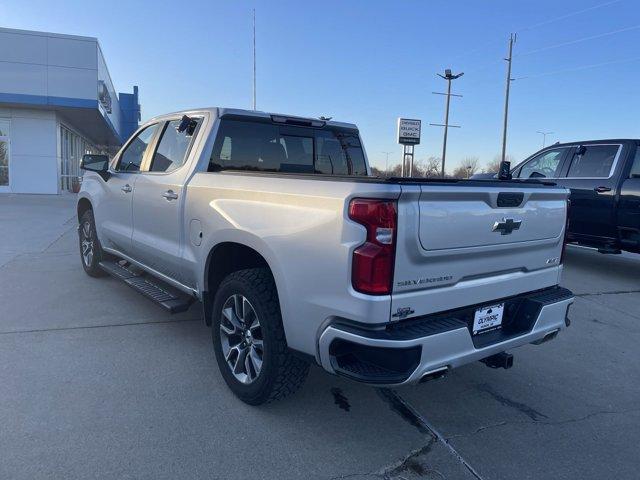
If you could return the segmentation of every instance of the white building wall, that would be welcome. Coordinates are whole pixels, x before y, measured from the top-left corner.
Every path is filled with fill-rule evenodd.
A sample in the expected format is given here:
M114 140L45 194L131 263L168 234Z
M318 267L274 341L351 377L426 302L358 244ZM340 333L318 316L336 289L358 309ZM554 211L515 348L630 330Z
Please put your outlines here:
M57 147L58 137L55 111L20 108L0 109L0 118L9 119L10 127L9 187L2 190L11 192L32 193L58 193L58 172Z
M98 43L95 38L58 35L37 32L2 29L0 33L0 63L0 92L35 96L71 98L93 100L97 100L98 58Z
M64 181L59 178L63 164L67 175L68 158L61 153L60 122L74 133L74 144L82 145L82 149L96 150L95 145L115 146L123 141L123 113L97 38L0 28L0 118L10 119L9 186L0 186L0 192L29 193L58 193ZM132 94L127 95L126 136L132 126L131 113L138 107L136 90L135 105L130 105ZM74 176L79 159L74 147L71 158ZM105 108L110 99L112 112L108 113ZM109 93L105 97L103 83ZM78 139L79 131L83 132L82 139Z

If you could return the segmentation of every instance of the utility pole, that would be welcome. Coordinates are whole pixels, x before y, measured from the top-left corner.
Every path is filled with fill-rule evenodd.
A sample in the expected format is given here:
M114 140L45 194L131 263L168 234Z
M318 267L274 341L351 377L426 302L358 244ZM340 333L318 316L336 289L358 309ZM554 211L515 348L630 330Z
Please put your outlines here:
M388 152L384 151L380 153L386 154L385 172L388 172L388 169L389 155L394 152Z
M253 110L256 111L256 28L255 11L255 7L253 10Z
M537 131L536 133L543 135L542 148L544 148L546 144L546 136L549 135L553 134L556 132L548 131Z
M504 58L507 62L507 71L506 84L505 99L504 118L501 161L505 161L506 155L507 128L508 122L508 109L509 105L510 83L514 80L511 76L512 64L512 58L513 46L516 40L516 34L510 34L508 54L508 58Z
M460 125L449 125L450 96L461 97L463 95L451 94L451 82L465 74L462 72L456 75L452 74L451 69L445 69L445 75L437 74L440 77L447 80L447 93L436 92L432 92L433 94L444 95L446 96L445 118L445 124L437 124L431 123L432 126L440 126L444 127L443 149L442 156L442 161L441 174L444 179L445 173L445 165L448 130L449 127L460 128Z

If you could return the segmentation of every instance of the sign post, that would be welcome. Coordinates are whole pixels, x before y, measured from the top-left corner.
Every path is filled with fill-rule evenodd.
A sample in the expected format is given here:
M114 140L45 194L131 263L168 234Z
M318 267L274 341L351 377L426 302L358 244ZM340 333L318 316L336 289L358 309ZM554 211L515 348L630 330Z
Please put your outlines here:
M401 169L401 177L412 176L414 159L414 146L420 144L421 124L421 120L398 118L398 143L403 146L403 153Z

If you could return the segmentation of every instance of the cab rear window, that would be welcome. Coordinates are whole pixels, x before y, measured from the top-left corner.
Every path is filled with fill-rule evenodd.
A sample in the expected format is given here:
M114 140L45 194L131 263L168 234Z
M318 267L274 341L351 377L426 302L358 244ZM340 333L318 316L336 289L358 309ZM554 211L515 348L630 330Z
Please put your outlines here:
M222 119L215 142L208 171L239 170L269 172L330 174L337 175L367 175L363 151L357 132L344 129L318 129L227 119Z

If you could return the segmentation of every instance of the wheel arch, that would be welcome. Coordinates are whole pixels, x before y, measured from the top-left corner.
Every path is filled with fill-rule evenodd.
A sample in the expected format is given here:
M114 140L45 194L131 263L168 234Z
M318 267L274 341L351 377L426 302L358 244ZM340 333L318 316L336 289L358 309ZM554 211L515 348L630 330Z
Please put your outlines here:
M84 214L87 210L93 210L93 207L90 200L89 199L85 197L80 197L77 203L77 214L78 222L80 222L80 220Z
M278 287L274 272L264 255L252 247L240 242L232 241L223 241L213 246L208 253L204 270L204 289L202 298L205 322L207 325L211 325L211 316L213 305L213 299L218 288L223 279L230 274L236 271L252 268L267 268L274 279L279 303L280 299Z

